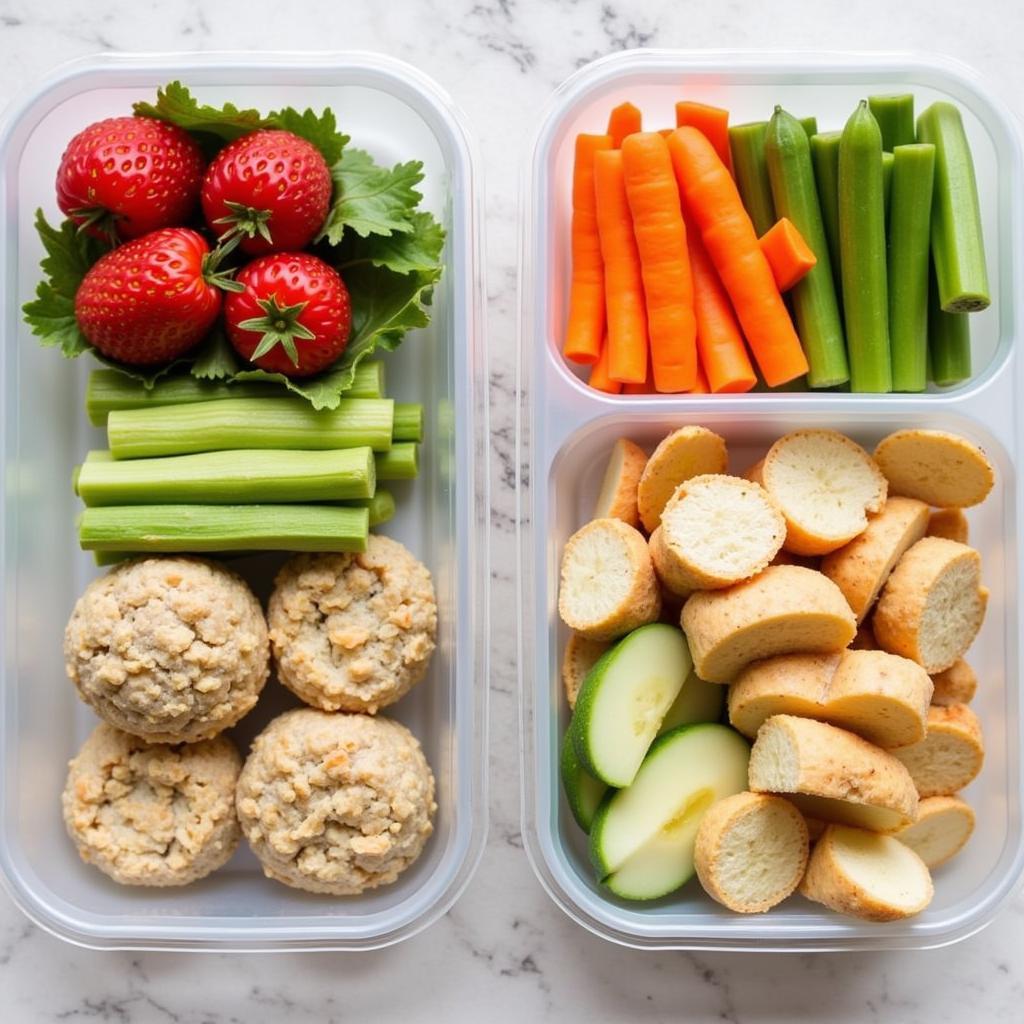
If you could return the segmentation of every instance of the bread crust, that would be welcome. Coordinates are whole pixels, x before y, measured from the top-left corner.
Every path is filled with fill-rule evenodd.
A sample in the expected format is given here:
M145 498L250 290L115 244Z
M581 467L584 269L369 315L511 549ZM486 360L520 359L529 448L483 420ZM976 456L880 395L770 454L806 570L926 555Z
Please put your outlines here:
M647 455L641 447L627 438L618 438L611 452L602 487L592 518L617 518L635 528L639 523L637 496L638 485L647 461Z
M933 796L920 801L917 821L893 835L917 853L929 869L933 869L945 863L957 854L966 844L973 832L975 823L974 811L967 802L956 796Z
M955 508L950 509L937 509L931 513L926 535L941 537L964 544L969 544L969 527L967 519L962 510Z
M949 668L932 676L934 687L932 701L934 705L947 706L955 704L969 704L976 694L977 684L976 674L969 664L961 658Z
M726 473L728 458L725 440L703 426L689 425L673 431L662 440L648 459L639 482L637 496L640 520L650 535L660 524L662 511L677 487L686 480L704 474Z
M918 743L894 749L892 753L906 766L920 797L947 796L955 794L970 784L982 770L984 759L984 744L980 720L966 704L929 707L927 735Z
M995 477L993 466L982 449L965 438L945 431L915 428L897 431L883 439L875 449L874 458L890 483L893 493L918 499L939 508L962 508L976 505L985 499L994 485Z
M563 657L561 673L566 696L570 709L574 709L578 695L587 674L600 657L611 646L608 642L591 640L573 631L567 641Z

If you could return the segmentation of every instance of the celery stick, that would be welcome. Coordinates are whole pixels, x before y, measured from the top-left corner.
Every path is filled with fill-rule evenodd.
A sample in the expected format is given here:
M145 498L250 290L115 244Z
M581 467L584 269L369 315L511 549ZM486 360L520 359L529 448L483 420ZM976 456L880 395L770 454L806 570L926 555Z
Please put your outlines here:
M759 238L772 227L776 220L764 151L764 143L767 130L767 121L730 126L728 130L735 180L745 208L752 221L755 232Z
M344 504L367 509L369 514L369 524L371 528L381 525L393 518L396 510L396 505L393 493L379 488L371 498L349 501Z
M400 442L393 445L389 452L383 453L378 453L375 457L377 480L386 481L413 479L418 475L418 445L411 442Z
M874 116L881 130L883 150L893 152L896 146L907 145L915 142L914 99L912 94L869 96L868 101L869 109Z
M310 502L372 497L375 487L375 462L370 447L314 451L247 450L220 451L152 459L86 461L80 471L77 491L87 506L151 504L228 504Z
M333 505L252 505L218 506L177 505L125 506L86 508L79 518L79 542L84 550L150 552L199 552L276 550L295 551L365 551L369 516L367 508Z
M400 403L396 402L394 412L393 440L419 442L423 441L423 406L418 403Z
M162 378L149 390L142 382L129 378L114 369L97 369L90 373L86 391L86 408L91 424L98 426L105 425L109 412L114 410L202 402L225 399L281 397L286 394L280 385L267 382L241 381L232 384L200 380L187 375ZM345 394L346 398L384 398L384 364L378 361L365 361L357 365L352 386Z
M824 228L826 237L837 298L842 303L842 282L839 232L838 163L841 131L815 134L810 141L811 155Z
M972 369L969 313L944 313L939 304L939 292L933 265L929 281L928 350L931 379L940 387L953 386L971 377Z
M342 399L336 410L316 412L301 398L274 398L270 399L240 399L114 411L109 414L107 428L109 446L116 460L237 449L322 449L369 446L376 451L386 451L391 447L394 403L391 399Z

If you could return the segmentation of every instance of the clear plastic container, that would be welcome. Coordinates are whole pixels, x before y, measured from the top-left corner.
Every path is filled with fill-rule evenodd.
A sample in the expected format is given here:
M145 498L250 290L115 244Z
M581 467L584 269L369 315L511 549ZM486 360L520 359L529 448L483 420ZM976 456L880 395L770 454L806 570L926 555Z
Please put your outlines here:
M522 717L524 837L533 868L555 902L579 924L611 940L638 947L788 951L935 947L962 939L984 926L1007 898L1024 868L1019 653L1022 620L1018 591L1022 479L1017 470L1022 438L1015 397L1022 392L1022 362L1015 350L1022 280L1022 167L1019 137L1011 117L971 70L949 61L905 55L710 53L635 50L591 63L559 88L545 116L528 167L522 206L519 441L523 470L519 525L521 605L519 660ZM874 924L841 917L795 896L765 915L736 916L712 902L694 881L673 896L648 904L622 902L598 886L588 862L585 837L572 821L558 779L558 750L569 719L558 670L567 634L556 610L559 558L567 538L590 517L610 447L622 435L651 447L669 428L699 422L726 436L734 472L750 466L774 438L791 429L819 426L843 430L868 447L892 429L910 426L949 428L982 443L996 465L999 483L985 504L968 512L972 539L982 555L991 601L983 629L968 656L981 681L974 707L984 726L987 752L984 770L966 794L977 813L977 830L963 854L935 872L935 899L925 913L900 923ZM993 288L993 308L972 318L977 376L957 389L937 394L869 396L834 393L771 393L736 396L605 396L584 386L559 354L567 296L572 142L578 131L603 131L608 109L627 98L640 106L651 128L674 125L673 101L685 97L727 107L735 123L767 118L776 102L800 116L815 114L822 130L841 127L858 99L870 93L913 91L920 107L939 97L954 99L962 110L975 155Z
M0 607L4 625L0 694L0 872L12 897L35 922L62 938L92 947L261 950L374 948L396 942L429 925L449 908L468 882L482 851L486 828L487 593L486 365L482 315L480 183L471 140L458 112L435 83L405 64L376 54L173 55L112 56L77 62L59 69L10 110L0 140L0 190L5 227L0 258L3 380L0 444L3 486ZM245 843L228 865L200 883L176 891L122 888L79 860L61 822L59 800L68 761L96 721L65 678L61 649L63 626L78 595L95 572L91 558L77 550L70 471L87 449L103 443L83 414L83 394L91 359L65 362L56 351L42 350L20 321L20 306L34 291L41 249L31 222L36 206L57 218L52 182L63 147L73 134L95 119L127 112L132 101L179 77L206 100L270 109L284 105L333 108L346 133L385 164L414 158L424 161L423 196L447 229L446 273L435 292L432 327L411 336L387 364L388 393L425 404L426 434L420 479L400 488L398 516L384 528L426 561L434 575L439 607L439 644L428 678L389 711L419 737L437 778L436 829L422 856L396 883L353 899L310 896L267 880ZM242 744L292 700L271 680L256 709L235 732ZM271 556L246 567L265 592L279 558Z

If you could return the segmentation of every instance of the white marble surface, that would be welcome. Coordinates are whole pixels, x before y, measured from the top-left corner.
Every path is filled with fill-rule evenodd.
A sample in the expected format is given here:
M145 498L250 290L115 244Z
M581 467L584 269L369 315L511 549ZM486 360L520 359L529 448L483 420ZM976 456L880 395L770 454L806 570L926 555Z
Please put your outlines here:
M951 949L924 954L762 955L643 953L618 948L579 930L552 905L530 872L519 836L517 709L511 636L496 618L492 681L490 841L481 868L458 905L432 929L396 948L367 954L255 956L101 953L71 948L35 928L0 894L0 1019L11 1024L39 1021L187 1022L198 1024L289 1020L289 1024L365 1019L536 1020L795 1020L939 1022L1022 1020L1024 993L1024 899L1018 897L985 932ZM511 602L514 462L510 394L515 323L516 198L519 172L537 108L560 81L590 58L630 46L930 49L960 57L981 69L1019 115L1024 109L1024 67L1018 59L1024 12L1017 0L777 1L599 0L391 0L365 5L329 0L284 4L277 0L141 3L122 0L0 0L0 100L59 61L101 50L269 49L361 48L384 51L416 64L448 88L475 128L486 167L490 334L494 441L495 603Z

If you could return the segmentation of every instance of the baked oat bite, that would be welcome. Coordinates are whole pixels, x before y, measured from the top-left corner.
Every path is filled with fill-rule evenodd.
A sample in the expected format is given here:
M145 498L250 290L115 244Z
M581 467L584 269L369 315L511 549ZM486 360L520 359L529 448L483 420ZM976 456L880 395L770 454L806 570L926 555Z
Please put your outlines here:
M346 896L391 883L419 857L433 829L435 782L418 741L404 726L388 718L357 714L333 714L302 707L279 716L255 739L238 781L237 808L242 830L268 877L308 892Z
M402 544L385 536L370 534L366 551L359 554L303 554L289 560L278 573L268 609L271 642L279 680L303 701L319 710L373 713L395 702L425 677L435 645L437 609L430 572Z

